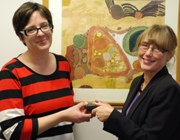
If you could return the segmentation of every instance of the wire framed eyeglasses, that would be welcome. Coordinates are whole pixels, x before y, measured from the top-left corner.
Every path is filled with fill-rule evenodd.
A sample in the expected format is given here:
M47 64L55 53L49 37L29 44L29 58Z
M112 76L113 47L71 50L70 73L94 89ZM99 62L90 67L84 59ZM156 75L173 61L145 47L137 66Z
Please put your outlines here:
M157 46L144 42L139 45L139 49L143 52L147 52L150 48L152 52L154 54L159 54L167 52L167 50L163 49L159 49Z

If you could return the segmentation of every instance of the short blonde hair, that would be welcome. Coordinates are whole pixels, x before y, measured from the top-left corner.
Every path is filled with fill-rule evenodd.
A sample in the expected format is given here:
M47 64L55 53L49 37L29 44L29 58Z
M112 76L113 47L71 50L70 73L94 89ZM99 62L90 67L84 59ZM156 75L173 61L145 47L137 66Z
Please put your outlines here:
M155 24L146 29L143 33L139 35L137 39L135 48L138 49L139 46L145 38L147 38L149 43L151 43L156 44L159 49L162 50L166 50L166 51L171 53L174 54L175 52L175 50L177 46L177 39L176 35L171 27L167 25L161 25Z

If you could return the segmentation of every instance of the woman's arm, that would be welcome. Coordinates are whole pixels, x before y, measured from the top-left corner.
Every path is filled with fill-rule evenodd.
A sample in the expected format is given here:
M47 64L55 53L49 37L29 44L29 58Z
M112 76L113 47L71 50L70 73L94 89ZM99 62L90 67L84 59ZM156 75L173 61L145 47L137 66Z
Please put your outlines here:
M91 113L87 113L85 106L89 103L87 102L80 102L80 103L76 105L65 110L59 111L61 112L54 113L54 114L39 118L38 117L38 121L39 127L38 134L40 134L45 131L61 122L67 121L70 122L79 123L87 121L89 121L92 116Z

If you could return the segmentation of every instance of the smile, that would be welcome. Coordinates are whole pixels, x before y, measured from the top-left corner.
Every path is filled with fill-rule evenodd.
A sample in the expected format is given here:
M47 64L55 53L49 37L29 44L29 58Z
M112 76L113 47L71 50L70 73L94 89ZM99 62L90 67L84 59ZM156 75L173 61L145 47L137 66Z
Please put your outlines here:
M38 44L42 44L46 43L46 41L48 40L45 39L37 41Z
M155 62L155 60L144 59L143 57L143 61L146 63Z

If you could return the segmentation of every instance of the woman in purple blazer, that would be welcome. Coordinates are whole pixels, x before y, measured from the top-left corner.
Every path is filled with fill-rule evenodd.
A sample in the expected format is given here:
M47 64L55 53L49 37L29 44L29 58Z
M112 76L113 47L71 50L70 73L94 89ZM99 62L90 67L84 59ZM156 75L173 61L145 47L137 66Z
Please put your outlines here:
M143 32L138 38L136 44L138 51L138 59L142 70L144 71L142 75L134 79L132 83L126 100L123 108L122 113L108 104L104 102L100 101L95 102L98 107L92 110L92 114L97 116L98 119L102 122L104 122L104 130L117 136L119 140L180 140L180 88L178 84L169 73L166 65L169 60L174 56L177 45L177 39L175 34L169 26L165 25L153 25Z

